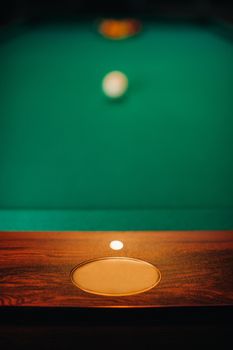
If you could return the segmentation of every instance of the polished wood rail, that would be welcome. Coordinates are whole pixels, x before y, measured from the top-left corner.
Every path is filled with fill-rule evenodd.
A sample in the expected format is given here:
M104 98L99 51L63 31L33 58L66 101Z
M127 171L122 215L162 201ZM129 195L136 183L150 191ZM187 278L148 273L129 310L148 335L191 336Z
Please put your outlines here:
M150 231L120 232L0 232L0 306L7 306L83 307L135 307L207 306L224 305L233 305L233 231ZM112 256L125 256L145 260L154 265L161 271L162 279L156 287L146 292L132 296L116 297L107 297L86 293L73 285L70 278L70 272L75 266L84 261L92 259ZM112 240L121 240L124 244L123 249L118 251L113 250L108 246Z

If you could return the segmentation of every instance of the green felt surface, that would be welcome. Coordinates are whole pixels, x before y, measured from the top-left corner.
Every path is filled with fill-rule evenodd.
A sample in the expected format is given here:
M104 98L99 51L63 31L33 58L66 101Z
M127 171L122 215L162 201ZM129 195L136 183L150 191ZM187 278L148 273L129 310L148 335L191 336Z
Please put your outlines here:
M233 41L219 34L213 26L199 26L194 24L145 21L142 34L128 40L118 41L106 40L97 33L92 21L80 21L67 23L54 23L31 26L23 25L0 35L0 230L43 230L168 229L233 229ZM106 73L115 69L124 71L129 79L129 92L119 101L108 100L101 91L101 80Z

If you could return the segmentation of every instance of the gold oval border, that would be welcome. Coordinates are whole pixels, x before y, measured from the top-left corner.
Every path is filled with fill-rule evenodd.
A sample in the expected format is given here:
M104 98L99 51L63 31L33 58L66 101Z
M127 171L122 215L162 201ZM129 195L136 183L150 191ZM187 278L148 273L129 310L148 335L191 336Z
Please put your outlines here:
M150 263L146 261L140 259L127 257L101 257L103 258L98 258L92 259L85 261L82 262L73 268L70 273L70 278L74 286L78 287L81 290L88 293L100 296L106 296L115 297L128 296L135 295L143 293L152 289L160 283L162 277L160 271L157 267ZM158 275L158 279L153 285L149 287L136 292L124 293L120 294L116 294L100 293L81 287L74 281L73 276L74 272L78 269L83 266L97 261L101 261L102 260L128 260L137 261L141 263L146 264L153 268L156 271Z

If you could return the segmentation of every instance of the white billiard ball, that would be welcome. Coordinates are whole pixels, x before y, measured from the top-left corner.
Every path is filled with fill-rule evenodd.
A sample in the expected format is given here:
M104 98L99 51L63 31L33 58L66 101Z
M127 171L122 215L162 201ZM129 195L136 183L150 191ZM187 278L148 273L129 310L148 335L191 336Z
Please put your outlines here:
M102 82L102 88L106 96L110 97L111 98L118 98L124 95L126 92L128 88L128 79L125 74L119 71L112 71L105 76Z

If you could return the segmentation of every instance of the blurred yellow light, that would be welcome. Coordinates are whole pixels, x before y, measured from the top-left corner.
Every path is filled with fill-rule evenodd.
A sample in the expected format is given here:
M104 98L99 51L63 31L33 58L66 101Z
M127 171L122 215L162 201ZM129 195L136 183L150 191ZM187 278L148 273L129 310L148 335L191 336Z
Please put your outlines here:
M115 241L111 241L110 244L110 248L114 250L120 250L122 249L124 245L122 241L114 240Z

